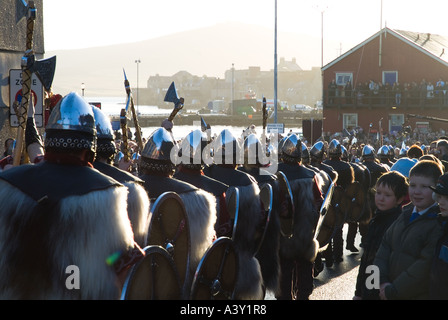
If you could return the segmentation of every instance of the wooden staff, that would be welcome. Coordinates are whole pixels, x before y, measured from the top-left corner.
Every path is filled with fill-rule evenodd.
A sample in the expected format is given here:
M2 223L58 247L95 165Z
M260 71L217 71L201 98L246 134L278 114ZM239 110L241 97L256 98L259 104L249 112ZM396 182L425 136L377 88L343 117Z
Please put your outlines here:
M33 44L34 24L36 16L36 9L33 1L29 1L27 8L27 22L26 45L25 55L22 59L22 77L23 81L22 86L21 103L18 109L17 117L19 124L15 148L13 158L13 165L16 166L20 165L23 150L27 115L31 89L31 80L32 72L27 67L27 61L33 54L32 50Z
M130 158L130 154L128 145L128 141L127 122L127 109L123 108L120 113L120 124L122 132L122 138L123 148L124 160L128 162Z

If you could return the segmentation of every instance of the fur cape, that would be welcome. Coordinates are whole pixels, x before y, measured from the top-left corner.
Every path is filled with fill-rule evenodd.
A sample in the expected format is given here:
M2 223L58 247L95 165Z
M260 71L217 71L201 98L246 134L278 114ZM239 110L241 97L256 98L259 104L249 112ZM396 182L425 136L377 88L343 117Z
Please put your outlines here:
M134 182L126 182L122 184L128 189L128 196L127 207L128 215L130 220L134 235L135 242L142 248L146 247L145 246L149 227L149 223L151 219L150 202L146 191L142 185L138 183Z
M52 216L42 217L35 214L38 203L15 187L0 179L0 201L2 208L0 215L0 280L0 299L119 299L121 289L117 284L117 277L113 267L106 263L109 256L115 253L124 252L134 247L133 234L126 209L127 197L127 188L117 186L79 196L69 196L61 200L51 212L39 211ZM67 285L70 280L70 266L75 266L79 272L79 288L73 288Z
M290 259L304 259L312 262L315 260L319 247L318 241L314 239L314 235L319 216L318 208L316 208L313 192L314 178L305 178L292 180L291 179L290 184L293 194L295 209L294 215L293 236L290 238L281 237L280 244L280 254L283 258Z
M235 245L239 260L239 270L237 278L237 284L235 292L236 299L240 300L263 299L264 295L262 286L263 282L259 261L254 256L254 252L256 244L254 241L257 227L261 220L261 204L259 196L260 189L256 183L245 186L238 186L239 194L239 208L237 220L237 224L234 239Z
M189 223L189 228L191 245L190 250L190 258L189 265L190 271L187 276L184 283L183 297L188 298L196 269L199 263L206 251L212 244L215 239L215 231L214 227L216 222L216 198L212 194L200 189L196 189L196 191L181 193L179 195L183 202L185 207Z

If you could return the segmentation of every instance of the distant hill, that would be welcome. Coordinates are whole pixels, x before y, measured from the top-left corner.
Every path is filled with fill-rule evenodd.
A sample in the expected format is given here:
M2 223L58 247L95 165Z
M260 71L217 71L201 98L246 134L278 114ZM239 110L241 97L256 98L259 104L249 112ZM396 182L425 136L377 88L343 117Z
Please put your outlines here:
M194 75L224 78L225 71L231 68L233 62L236 69L246 69L250 66L260 66L262 71L272 70L274 66L274 29L267 28L241 23L234 22L217 24L214 26L192 30L138 42L83 49L46 52L45 57L57 55L57 68L53 85L53 91L64 95L71 91L81 92L81 83L85 83L85 96L116 96L125 95L124 84L123 67L133 88L137 86L137 68L136 59L140 59L139 70L139 87L147 87L146 82L149 76L159 74L163 76L169 76L179 71L184 70ZM301 69L308 70L315 66L320 66L320 38L310 37L302 34L279 32L277 45L278 59L283 56L287 61L295 57Z

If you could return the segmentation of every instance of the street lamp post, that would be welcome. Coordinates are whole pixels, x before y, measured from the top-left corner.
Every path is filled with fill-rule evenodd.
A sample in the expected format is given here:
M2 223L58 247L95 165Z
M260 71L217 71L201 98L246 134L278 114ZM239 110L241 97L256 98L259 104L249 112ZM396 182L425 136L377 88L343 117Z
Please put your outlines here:
M138 58L137 60L135 60L136 65L137 63L137 100L136 98L137 102L137 113L139 116L139 100L138 102L139 96L139 65L141 62L140 58L139 60Z
M328 6L326 5L322 6L318 5L313 7L320 11L321 15L321 72L322 92L322 97L321 95L322 103L322 109L324 106L325 93L324 88L324 75L323 70L324 50L324 14ZM324 123L323 108L322 111L322 115L321 132L322 142L324 139L324 130L323 121ZM312 132L313 128L311 128Z
M84 97L85 84L83 83L81 83L82 95Z
M234 105L233 106L234 100L234 63L232 63L232 68L231 72L232 70L231 78L232 76L231 83L231 111L230 109L231 113L229 114L233 115L233 111Z
M275 23L274 48L274 123L277 123L277 111L278 113L277 107L278 109L277 102L277 70L278 66L277 51L277 0L275 2Z

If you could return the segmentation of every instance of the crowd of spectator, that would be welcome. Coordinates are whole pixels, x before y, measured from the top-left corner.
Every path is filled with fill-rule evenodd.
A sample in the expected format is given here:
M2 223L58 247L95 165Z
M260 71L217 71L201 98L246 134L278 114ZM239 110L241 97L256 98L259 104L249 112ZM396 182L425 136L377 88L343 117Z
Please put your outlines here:
M333 79L328 86L327 95L329 104L353 104L357 105L362 104L401 105L421 106L428 105L448 105L448 82L440 78L435 81L430 81L423 78L420 82L416 81L402 83L398 82L393 83L377 81L372 80L364 82L359 82L353 86L350 80L346 82L345 86L338 86Z

